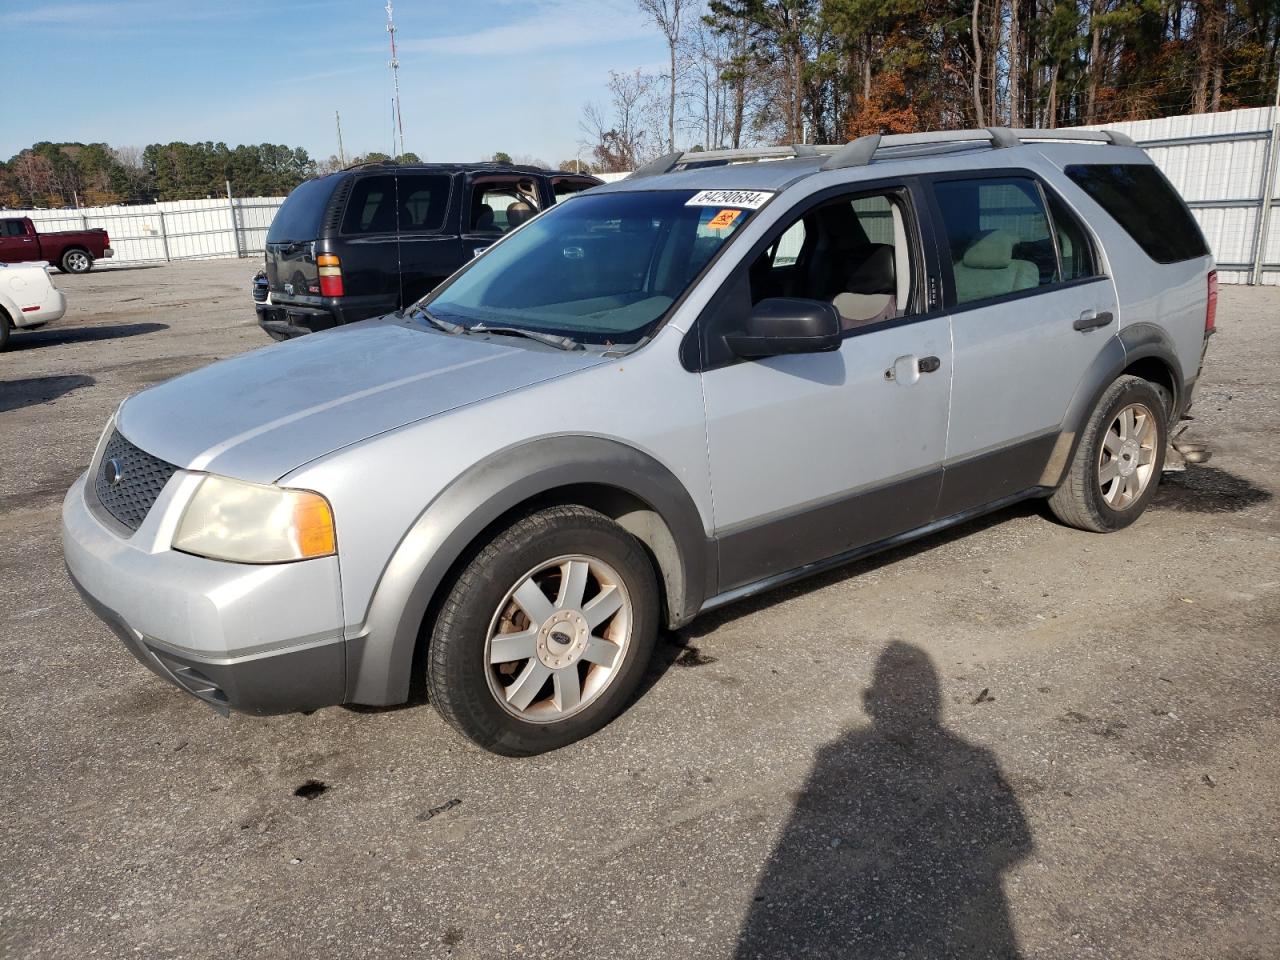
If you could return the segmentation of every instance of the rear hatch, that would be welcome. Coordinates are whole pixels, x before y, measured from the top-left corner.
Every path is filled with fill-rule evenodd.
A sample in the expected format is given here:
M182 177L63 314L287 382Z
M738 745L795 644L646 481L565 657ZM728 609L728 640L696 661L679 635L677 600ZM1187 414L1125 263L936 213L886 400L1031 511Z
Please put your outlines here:
M306 181L292 192L278 211L268 231L265 247L265 270L272 301L305 301L320 297L319 275L314 252L315 243L329 229L336 226L336 219L341 213L341 204L349 190L350 178L337 175Z

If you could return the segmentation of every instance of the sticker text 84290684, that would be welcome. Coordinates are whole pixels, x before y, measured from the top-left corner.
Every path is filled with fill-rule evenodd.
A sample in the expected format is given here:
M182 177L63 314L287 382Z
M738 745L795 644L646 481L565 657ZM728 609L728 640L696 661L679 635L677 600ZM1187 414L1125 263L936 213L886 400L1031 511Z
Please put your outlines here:
M686 206L707 206L734 207L750 209L758 209L774 195L770 191L730 190L705 190L696 194L686 202Z

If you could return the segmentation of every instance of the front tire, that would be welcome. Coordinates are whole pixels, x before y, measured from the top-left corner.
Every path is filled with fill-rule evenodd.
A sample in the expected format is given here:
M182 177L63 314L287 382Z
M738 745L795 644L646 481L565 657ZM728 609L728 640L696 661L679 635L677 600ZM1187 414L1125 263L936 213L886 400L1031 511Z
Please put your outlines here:
M87 251L80 249L70 249L64 252L60 262L60 268L62 272L72 274L81 274L89 272L93 265L93 258Z
M658 628L659 596L653 565L637 540L604 515L579 505L549 507L520 519L479 550L454 581L434 623L427 658L428 698L453 727L482 748L507 756L526 756L559 748L594 733L615 717L632 697L651 658Z
M1122 376L1112 383L1103 394L1084 429L1066 478L1049 499L1050 510L1064 523L1090 532L1112 532L1131 525L1145 510L1154 496L1163 467L1167 442L1167 406L1164 396L1153 384L1136 376Z

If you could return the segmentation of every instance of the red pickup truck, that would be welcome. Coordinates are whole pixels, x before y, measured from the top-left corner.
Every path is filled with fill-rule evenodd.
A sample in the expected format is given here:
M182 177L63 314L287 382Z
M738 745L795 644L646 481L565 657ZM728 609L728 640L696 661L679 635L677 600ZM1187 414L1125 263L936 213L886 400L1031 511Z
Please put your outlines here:
M96 259L114 256L108 233L102 228L74 231L62 231L38 234L31 218L0 218L0 263L43 261L56 265L63 272L77 274L88 272Z

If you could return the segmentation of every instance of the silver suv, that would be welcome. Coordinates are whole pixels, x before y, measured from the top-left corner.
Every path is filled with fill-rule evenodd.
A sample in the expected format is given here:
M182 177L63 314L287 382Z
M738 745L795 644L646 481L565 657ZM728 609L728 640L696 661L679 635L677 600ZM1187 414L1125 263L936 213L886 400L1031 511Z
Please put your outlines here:
M512 232L410 309L221 362L130 397L107 426L87 472L67 493L62 520L67 567L88 602L150 670L217 708L261 713L405 701L419 673L434 705L464 736L499 754L524 755L559 747L601 728L633 697L661 628L674 629L723 604L1029 497L1046 497L1059 519L1088 531L1111 532L1131 524L1150 502L1165 463L1169 429L1186 413L1214 317L1217 278L1191 214L1144 153L1118 134L995 130L862 138L840 148L800 147L662 157L625 180L575 195Z

